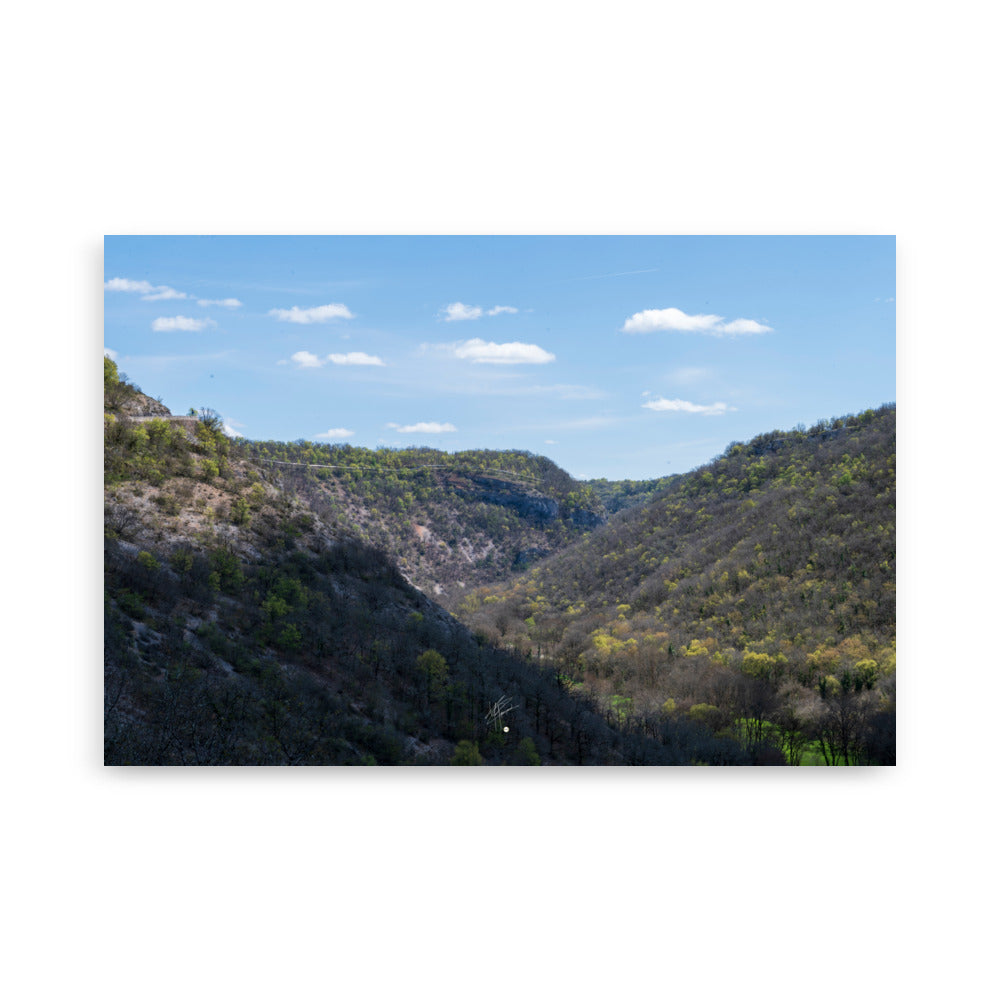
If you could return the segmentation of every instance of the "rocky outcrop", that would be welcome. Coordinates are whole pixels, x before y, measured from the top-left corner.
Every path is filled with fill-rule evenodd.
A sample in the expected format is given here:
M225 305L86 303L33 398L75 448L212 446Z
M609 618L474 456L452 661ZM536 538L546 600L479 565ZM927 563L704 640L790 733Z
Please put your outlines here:
M518 552L513 562L513 570L519 571L550 554L550 550L538 547L530 547Z
M162 403L140 392L136 392L120 403L118 411L121 415L129 417L171 417L171 411Z
M551 498L515 493L502 493L489 491L480 495L481 502L492 503L513 508L522 517L538 520L544 522L554 520L559 514L559 503Z
M520 517L540 523L548 523L560 517L570 521L574 527L591 528L605 524L606 518L601 515L585 509L563 505L555 499L534 493L522 492L515 489L498 489L495 481L472 480L484 487L481 493L473 493L467 490L458 490L465 496L480 502L497 504L514 509Z
M606 523L606 518L594 512L580 508L573 508L569 513L569 521L576 527L589 528L598 527Z

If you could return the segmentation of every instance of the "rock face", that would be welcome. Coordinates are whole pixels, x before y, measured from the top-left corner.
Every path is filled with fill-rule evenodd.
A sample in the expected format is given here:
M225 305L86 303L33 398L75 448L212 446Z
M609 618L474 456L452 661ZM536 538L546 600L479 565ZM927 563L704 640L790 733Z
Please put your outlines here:
M476 498L483 502L496 504L513 508L520 516L543 522L551 521L559 515L559 506L558 502L550 498L514 493L503 493L491 491L485 491Z
M474 494L468 491L460 491L463 495L481 502L496 504L514 509L521 517L544 524L565 516L575 527L592 528L605 523L606 518L593 512L578 508L565 508L556 500L552 498L510 489L498 489L495 482L474 478L473 482L484 487L482 492Z
M530 547L518 552L513 563L513 570L519 571L550 554L550 550L538 547Z
M606 523L606 518L591 511L578 508L574 508L570 513L570 520L573 525L577 527L590 528L597 527Z
M171 412L165 405L141 392L136 392L121 403L119 409L122 415L133 417L143 416L156 417L171 417Z

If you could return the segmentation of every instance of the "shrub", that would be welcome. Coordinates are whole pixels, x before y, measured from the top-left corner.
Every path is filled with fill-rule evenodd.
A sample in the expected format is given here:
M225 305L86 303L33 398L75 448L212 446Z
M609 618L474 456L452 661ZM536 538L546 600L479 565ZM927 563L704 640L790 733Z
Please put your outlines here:
M248 523L250 519L250 508L247 500L241 497L237 497L232 503L231 508L231 520L234 525L244 525Z
M478 766L483 764L483 759L481 755L477 744L468 740L462 740L457 744L455 752L450 761L450 765L463 766Z
M295 624L286 624L276 638L275 643L279 648L291 652L297 652L302 648L304 640L300 630Z
M251 487L249 498L249 506L255 510L259 510L265 503L267 495L265 490L261 483L257 482Z
M190 550L184 549L177 549L169 557L171 565L175 571L181 574L186 574L190 572L192 568L194 560L193 554Z
M150 552L143 550L138 553L137 558L138 563L146 570L152 572L158 570L160 565L157 559Z
M209 559L218 580L218 587L234 593L241 588L245 580L238 558L234 552L226 548L216 548L210 554Z
M127 589L123 589L117 592L116 597L119 608L132 619L139 619L144 617L146 613L146 608L145 604L139 596L132 591Z
M533 740L529 737L526 737L521 740L515 753L512 761L515 765L526 766L541 766L541 760Z

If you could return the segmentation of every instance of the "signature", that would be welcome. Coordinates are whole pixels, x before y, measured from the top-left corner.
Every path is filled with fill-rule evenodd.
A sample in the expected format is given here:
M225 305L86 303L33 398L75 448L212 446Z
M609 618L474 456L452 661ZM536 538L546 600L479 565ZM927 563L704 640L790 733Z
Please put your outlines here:
M505 715L514 710L515 706L512 703L510 697L505 695L499 700L494 703L491 707L485 718L486 723L493 725L496 729L500 729ZM509 732L509 726L502 726L503 732Z

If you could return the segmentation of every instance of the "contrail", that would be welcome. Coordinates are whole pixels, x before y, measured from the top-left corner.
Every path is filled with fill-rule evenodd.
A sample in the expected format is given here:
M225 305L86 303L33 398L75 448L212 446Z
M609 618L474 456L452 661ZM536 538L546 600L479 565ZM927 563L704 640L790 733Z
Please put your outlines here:
M589 276L586 276L568 280L592 280L602 278L654 272L659 270L659 268L653 268L649 269L645 269Z

